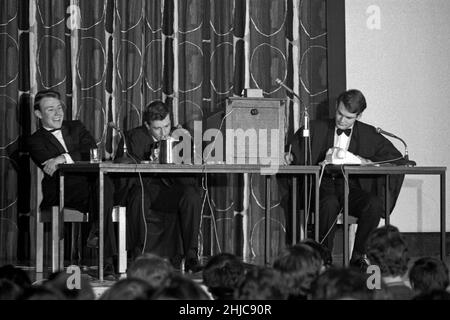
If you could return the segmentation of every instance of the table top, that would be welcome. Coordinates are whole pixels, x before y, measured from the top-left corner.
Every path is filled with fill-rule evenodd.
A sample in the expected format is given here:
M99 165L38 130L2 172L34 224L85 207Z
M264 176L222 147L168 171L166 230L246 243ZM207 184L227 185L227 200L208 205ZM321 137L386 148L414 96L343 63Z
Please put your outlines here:
M382 165L378 166L372 165L360 166L348 165L344 165L344 171L350 174L445 174L447 167L429 166L406 166L398 165L400 166L392 165Z
M136 164L120 163L114 163L110 161L100 162L101 163L79 162L72 164L61 164L57 167L64 172L94 172L94 171L127 173L138 172L178 173L256 173L264 175L283 174L318 174L320 170L320 166L308 166L286 165L281 166L270 169L270 166L253 164L204 164L200 165L196 164L192 165L186 164L165 164L143 163Z

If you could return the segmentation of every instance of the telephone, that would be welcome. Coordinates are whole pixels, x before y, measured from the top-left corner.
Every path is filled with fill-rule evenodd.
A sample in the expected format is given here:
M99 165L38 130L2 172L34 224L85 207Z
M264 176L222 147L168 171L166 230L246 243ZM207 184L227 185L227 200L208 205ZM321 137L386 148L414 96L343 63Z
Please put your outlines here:
M356 156L352 153L341 148L336 147L332 147L327 151L325 159L325 163L332 164L340 165L343 164L362 164L361 159Z

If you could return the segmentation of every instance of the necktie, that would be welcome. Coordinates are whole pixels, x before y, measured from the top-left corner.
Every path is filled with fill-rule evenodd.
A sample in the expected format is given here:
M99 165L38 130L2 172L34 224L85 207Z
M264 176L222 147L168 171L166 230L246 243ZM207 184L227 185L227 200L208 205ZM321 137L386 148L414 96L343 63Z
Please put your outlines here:
M351 130L352 129L347 129L343 130L338 128L337 131L337 135L340 136L343 132L346 136L350 136Z

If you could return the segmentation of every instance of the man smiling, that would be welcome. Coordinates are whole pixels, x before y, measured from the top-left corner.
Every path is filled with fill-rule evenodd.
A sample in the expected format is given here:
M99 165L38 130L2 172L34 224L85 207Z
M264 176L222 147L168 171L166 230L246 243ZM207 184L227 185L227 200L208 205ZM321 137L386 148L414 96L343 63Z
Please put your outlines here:
M38 167L42 169L45 173L42 184L43 199L39 207L44 208L59 205L59 177L56 173L59 164L81 161L88 161L90 148L96 148L96 141L80 121L65 121L63 108L59 93L51 90L45 90L37 93L35 97L34 110L36 117L40 119L41 127L28 140L28 148L31 157ZM66 175L65 180L65 191L64 196L65 206L84 212L89 212L92 224L90 234L87 242L88 246L96 247L98 240L96 233L98 226L98 186L95 176L78 175ZM110 214L106 214L106 233L109 237L105 244L105 257L111 257L115 250L115 242ZM104 187L105 197L105 212L112 212L112 201L113 185L109 179L105 179ZM112 271L107 269L105 263L105 272Z

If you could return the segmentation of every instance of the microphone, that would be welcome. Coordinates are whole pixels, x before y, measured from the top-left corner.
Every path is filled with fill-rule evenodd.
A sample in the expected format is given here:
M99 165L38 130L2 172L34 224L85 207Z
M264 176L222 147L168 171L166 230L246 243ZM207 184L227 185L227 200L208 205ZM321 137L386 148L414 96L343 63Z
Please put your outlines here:
M405 148L405 153L404 158L406 161L406 166L415 166L416 164L416 162L411 160L409 160L408 149L407 145L405 141L399 137L378 127L376 128L376 132L399 140L402 142Z
M123 147L123 154L121 157L117 158L115 156L114 161L116 163L134 163L137 161L133 161L130 157L128 153L127 146L126 142L125 135L119 127L118 125L117 125L112 121L108 123L108 126L116 130L122 138L124 142ZM117 149L116 151L116 156L117 154Z
M275 81L276 83L285 89L292 94L301 102L302 102L302 100L299 95L296 94L292 89L287 86L278 78Z

